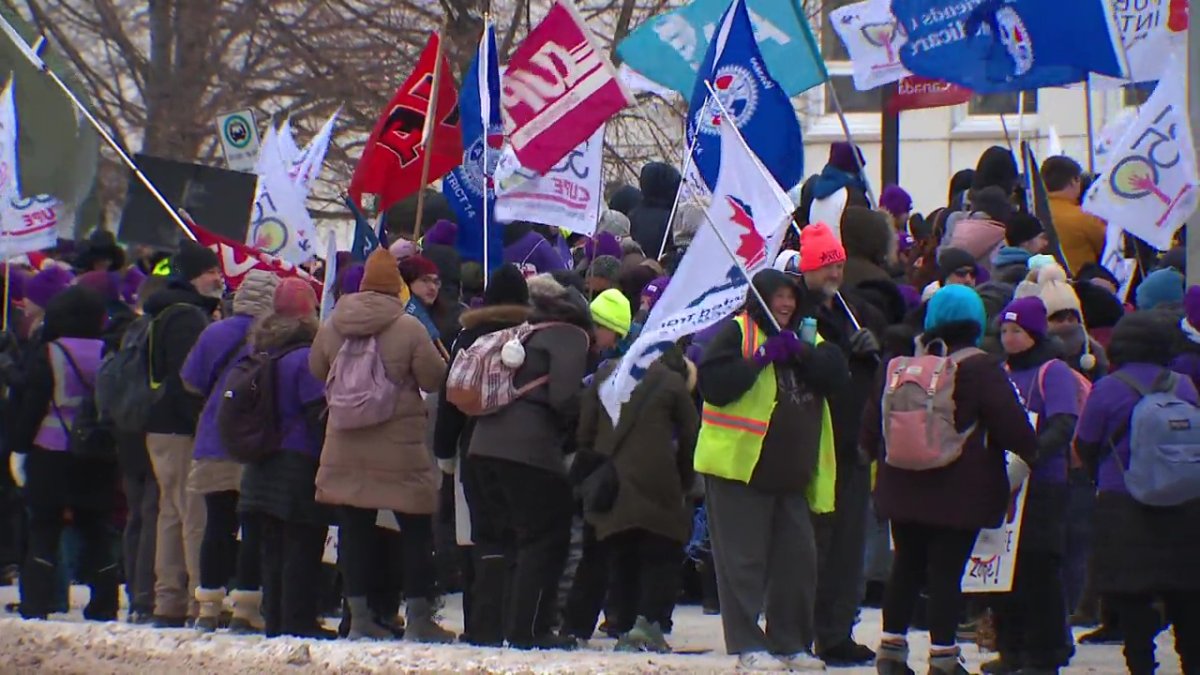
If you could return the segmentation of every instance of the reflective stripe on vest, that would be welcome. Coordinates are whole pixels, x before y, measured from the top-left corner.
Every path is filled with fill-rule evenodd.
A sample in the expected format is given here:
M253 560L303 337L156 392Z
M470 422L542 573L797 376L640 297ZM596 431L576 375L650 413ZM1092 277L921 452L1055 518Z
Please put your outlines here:
M748 484L760 457L763 442L776 404L777 388L775 368L770 364L761 370L752 387L741 397L727 406L715 406L705 402L702 413L702 424L694 456L694 467L697 472ZM822 424L818 460L811 482L806 490L806 498L814 513L829 513L835 509L836 458L831 417L828 402L822 404ZM765 340L765 336L753 320L744 313L734 318L742 333L742 358L751 358ZM824 340L818 335L818 344Z

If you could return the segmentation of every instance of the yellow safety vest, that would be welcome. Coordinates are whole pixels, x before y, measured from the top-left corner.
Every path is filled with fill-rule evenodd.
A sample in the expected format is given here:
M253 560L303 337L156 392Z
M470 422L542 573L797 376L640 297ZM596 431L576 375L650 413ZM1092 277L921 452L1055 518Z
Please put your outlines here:
M697 472L749 484L760 456L762 446L776 402L777 390L775 370L773 364L764 368L749 391L736 401L726 406L715 406L705 402L702 412L702 423L694 457L694 467ZM827 402L822 402L822 424L817 466L805 494L813 513L830 513L835 509L836 456L831 415ZM742 355L749 359L766 339L753 320L744 313L734 319L742 331ZM818 335L818 344L824 340Z

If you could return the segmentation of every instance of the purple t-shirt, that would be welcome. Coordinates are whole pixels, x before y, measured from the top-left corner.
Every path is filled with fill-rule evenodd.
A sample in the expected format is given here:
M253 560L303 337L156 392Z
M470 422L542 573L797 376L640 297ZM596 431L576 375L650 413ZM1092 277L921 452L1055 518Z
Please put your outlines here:
M311 435L307 426L304 411L306 406L324 398L324 383L314 377L309 369L308 363L310 348L304 347L288 353L278 361L276 368L278 380L276 389L283 433L282 440L282 449L289 451L300 452L315 458L320 457L321 445L320 439Z
M1038 374L1043 366L1017 371L1010 371L1009 377L1016 387L1029 412L1036 414L1038 427L1036 431L1040 433L1045 421L1057 415L1080 415L1079 402L1079 392L1080 384L1066 363L1057 359L1049 362L1041 388L1037 386ZM1048 456L1041 457L1032 468L1031 478L1040 482L1062 484L1067 483L1068 469L1068 459L1067 446Z
M1138 393L1125 383L1114 377L1108 376L1098 381L1092 391L1079 422L1077 436L1079 441L1087 443L1099 443L1105 446L1102 452L1103 459L1099 467L1098 488L1101 492L1126 493L1122 472L1114 462L1114 453L1108 452L1108 441L1120 428L1127 425L1131 417L1133 409L1140 399ZM1133 363L1119 369L1147 387L1151 387L1164 368L1153 364ZM1188 377L1178 377L1176 393L1183 400L1193 404L1197 404L1197 390ZM1127 433L1115 446L1115 455L1126 468L1130 458L1130 437Z
M188 356L181 370L181 381L192 390L209 392L195 433L194 459L230 459L221 442L217 425L217 413L224 381L224 376L230 366L247 353L245 339L254 318L248 315L235 315L229 318L210 324L200 335ZM238 350L221 364L226 354L236 346ZM214 372L220 367L222 372Z

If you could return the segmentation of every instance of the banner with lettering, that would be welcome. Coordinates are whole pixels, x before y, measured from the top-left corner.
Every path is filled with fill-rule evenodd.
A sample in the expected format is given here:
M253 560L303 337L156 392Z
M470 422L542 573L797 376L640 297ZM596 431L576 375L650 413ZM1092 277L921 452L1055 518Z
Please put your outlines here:
M495 209L496 219L502 223L521 220L564 228L578 234L593 236L596 227L603 188L602 163L602 150L605 128L603 124L590 138L570 152L548 172L541 176L525 169L518 170L511 178L498 182Z
M1146 82L1155 81L1162 77L1167 64L1174 55L1182 64L1186 59L1188 18L1188 0L1110 0L1114 20L1128 60L1130 76L1128 80L1095 75L1091 79L1093 87L1101 89L1115 89L1133 82Z
M584 20L570 0L557 0L541 23L531 31L509 60L501 86L501 105L506 133L513 152L522 166L539 174L546 174L564 157L587 139L606 121L626 106L634 104L634 98L596 42Z
M1015 573L1017 553L1025 505L1028 493L1028 479L1012 497L1008 514L999 528L981 530L962 576L961 584L963 593L1003 593L1011 590Z
M1188 115L1188 104L1184 79L1184 65L1172 58L1166 75L1162 78L1134 121L1114 146L1101 179L1095 182L1084 199L1082 210L1115 224L1159 250L1170 249L1176 232L1195 211L1200 183Z
M862 92L899 80L910 74L899 58L899 49L907 40L904 31L899 29L890 7L890 0L866 0L838 8L829 13L829 19L852 60L855 87Z
M9 200L3 213L4 227L4 237L0 247L0 253L6 256L13 256L55 247L61 230L69 238L74 229L74 214L70 208L51 195L40 195L32 198L16 198Z

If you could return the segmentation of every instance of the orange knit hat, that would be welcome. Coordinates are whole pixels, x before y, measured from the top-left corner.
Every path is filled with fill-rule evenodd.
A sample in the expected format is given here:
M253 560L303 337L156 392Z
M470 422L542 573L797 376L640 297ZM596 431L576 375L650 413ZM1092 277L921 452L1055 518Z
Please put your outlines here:
M816 270L830 265L846 262L846 250L827 224L819 222L809 225L802 229L800 239L800 271L804 273Z

